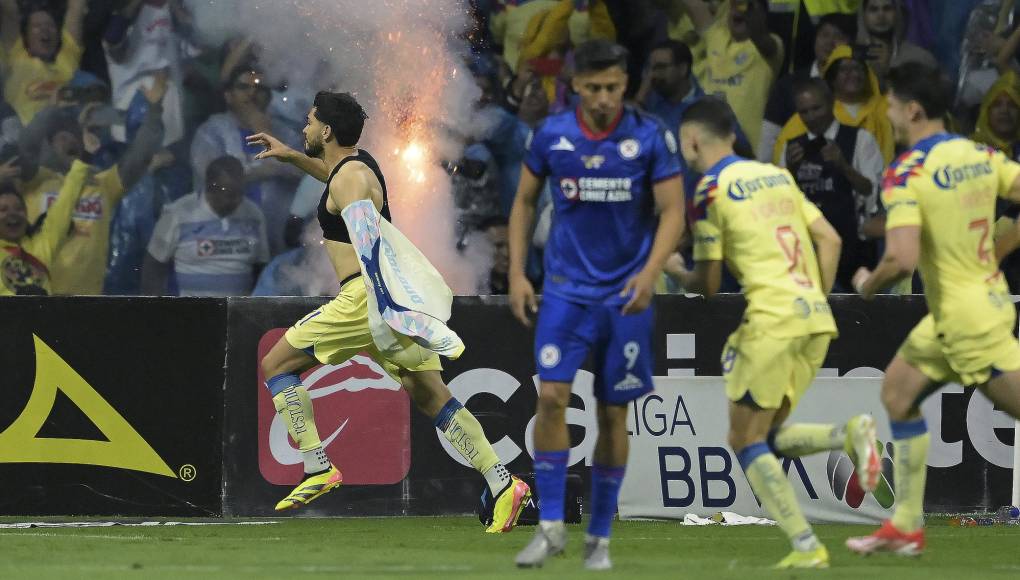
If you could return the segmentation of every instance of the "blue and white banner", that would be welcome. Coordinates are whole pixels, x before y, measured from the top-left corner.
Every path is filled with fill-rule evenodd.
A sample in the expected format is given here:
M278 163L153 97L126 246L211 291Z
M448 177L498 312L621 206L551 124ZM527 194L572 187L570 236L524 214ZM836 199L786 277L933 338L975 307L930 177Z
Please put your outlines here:
M661 378L656 379L656 391L633 404L630 419L630 460L620 499L620 516L626 518L682 518L689 513L705 517L724 510L752 516L765 516L727 442L728 417L723 377ZM890 517L895 501L891 439L887 418L879 399L881 378L817 378L788 421L812 423L843 423L852 416L866 412L876 418L883 473L875 493L864 493L858 485L853 464L841 450L781 462L810 522L871 523ZM965 442L989 464L1004 468L1012 467L1012 450L995 431L1012 428L1012 420L977 391L967 401L966 425L943 424L943 397L962 394L962 387L950 384L924 402L922 409L933 441L928 459L930 480L941 481L941 470L962 467ZM965 439L948 432L965 434Z

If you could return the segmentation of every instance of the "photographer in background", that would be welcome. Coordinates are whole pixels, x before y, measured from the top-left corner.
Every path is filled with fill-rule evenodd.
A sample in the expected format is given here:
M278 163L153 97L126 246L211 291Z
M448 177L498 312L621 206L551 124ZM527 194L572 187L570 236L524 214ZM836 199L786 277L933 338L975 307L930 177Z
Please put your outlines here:
M862 225L878 212L877 193L884 164L880 149L874 136L864 129L838 123L833 112L833 96L827 84L821 79L802 79L794 87L794 106L807 128L806 132L788 141L781 152L780 166L788 168L808 200L815 204L840 235L843 244L833 292L852 292L851 278L858 267L871 265L875 257L875 242L864 240Z

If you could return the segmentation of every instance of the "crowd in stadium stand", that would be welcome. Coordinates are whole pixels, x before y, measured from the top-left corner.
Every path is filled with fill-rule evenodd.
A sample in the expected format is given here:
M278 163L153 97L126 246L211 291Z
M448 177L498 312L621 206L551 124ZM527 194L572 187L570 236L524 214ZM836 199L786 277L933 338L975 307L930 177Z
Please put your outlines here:
M256 40L238 37L218 46L205 45L183 0L0 0L0 294L135 295L332 295L336 288L302 282L302 274L321 267L313 205L323 186L286 164L258 159L246 136L265 131L298 148L305 111L281 98L282 87L264 81ZM719 95L731 105L739 125L738 145L742 154L789 168L805 194L837 229L845 242L835 291L851 292L850 277L859 266L873 267L881 254L884 224L879 182L898 149L885 113L884 80L890 68L909 61L938 65L954 95L951 129L1020 159L1019 6L1008 0L462 0L472 23L462 39L482 96L477 105L499 120L487 134L466 143L462 159L440 161L450 170L457 219L455 237L461 251L472 234L492 249L492 272L479 278L478 293L506 293L506 225L530 131L548 115L577 106L570 84L573 46L595 37L615 40L629 50L628 104L658 117L674 132L687 106L706 95ZM528 275L541 280L541 252L551 219L548 192L540 205ZM1002 267L1014 292L1020 291L1020 257L1005 259ZM1018 214L1003 205L998 229L1005 232ZM692 199L698 175L685 172L685 194ZM664 277L660 292L683 292ZM916 281L892 290L905 294L918 289ZM723 290L740 291L731 278ZM679 250L689 259L689 238Z

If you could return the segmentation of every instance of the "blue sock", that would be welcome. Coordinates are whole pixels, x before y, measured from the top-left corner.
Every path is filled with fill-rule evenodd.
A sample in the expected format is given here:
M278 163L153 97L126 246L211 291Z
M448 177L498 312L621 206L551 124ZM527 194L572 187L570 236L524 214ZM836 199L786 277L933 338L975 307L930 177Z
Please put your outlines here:
M619 494L625 471L625 466L614 467L594 464L591 471L592 490L591 495L591 517L588 528L588 533L593 536L608 538L610 535L611 523L616 514Z
M301 383L301 379L297 373L282 373L268 379L265 384L272 397L274 397L291 386L300 385Z
M569 449L560 451L536 451L534 461L535 479L539 500L540 520L549 521L562 521L564 517L564 501L566 482L566 472L569 453Z

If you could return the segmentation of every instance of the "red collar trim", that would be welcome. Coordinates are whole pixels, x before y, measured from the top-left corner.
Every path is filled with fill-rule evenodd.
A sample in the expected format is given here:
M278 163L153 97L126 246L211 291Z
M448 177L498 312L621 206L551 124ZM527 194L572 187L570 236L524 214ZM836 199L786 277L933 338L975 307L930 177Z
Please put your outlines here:
M587 126L582 115L580 105L575 109L575 113L579 126L586 138L597 141L607 138L610 134L614 132L622 119L624 112L623 106L616 117L605 131L601 132L597 132Z

